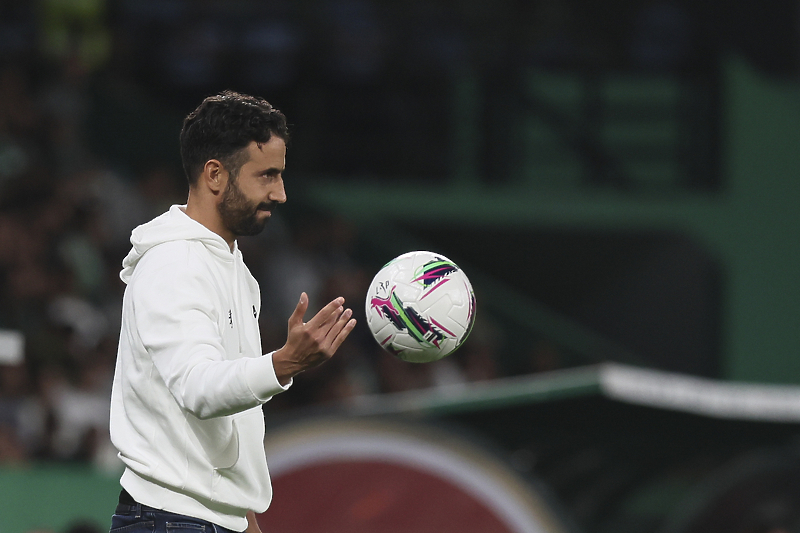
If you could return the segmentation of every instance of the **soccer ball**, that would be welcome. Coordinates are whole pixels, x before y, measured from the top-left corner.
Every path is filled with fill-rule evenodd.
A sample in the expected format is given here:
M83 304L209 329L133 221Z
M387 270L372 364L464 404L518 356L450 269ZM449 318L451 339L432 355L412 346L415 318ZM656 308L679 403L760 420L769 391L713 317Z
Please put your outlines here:
M436 361L452 353L464 342L469 334L475 320L475 299L472 287L466 275L457 265L442 255L426 251L413 251L399 256L385 265L372 280L366 299L366 309L367 323L374 338L384 349L405 361L419 363Z

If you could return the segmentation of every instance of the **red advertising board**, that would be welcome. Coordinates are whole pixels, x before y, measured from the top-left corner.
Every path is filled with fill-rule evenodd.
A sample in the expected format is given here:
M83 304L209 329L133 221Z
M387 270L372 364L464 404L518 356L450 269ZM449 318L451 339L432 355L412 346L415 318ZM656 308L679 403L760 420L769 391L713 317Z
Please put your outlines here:
M568 531L543 497L532 485L488 452L455 435L426 427L370 421L315 421L293 426L277 432L266 441L266 448L273 479L274 498L270 509L258 517L262 531L272 533L559 533Z

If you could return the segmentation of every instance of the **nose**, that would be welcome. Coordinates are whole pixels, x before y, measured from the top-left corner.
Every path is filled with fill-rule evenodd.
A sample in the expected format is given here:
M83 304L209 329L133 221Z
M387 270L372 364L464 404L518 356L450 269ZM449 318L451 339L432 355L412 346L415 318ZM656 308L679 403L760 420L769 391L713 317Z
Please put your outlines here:
M286 195L282 178L278 178L275 188L271 191L268 197L272 201L279 203L284 203L286 200Z

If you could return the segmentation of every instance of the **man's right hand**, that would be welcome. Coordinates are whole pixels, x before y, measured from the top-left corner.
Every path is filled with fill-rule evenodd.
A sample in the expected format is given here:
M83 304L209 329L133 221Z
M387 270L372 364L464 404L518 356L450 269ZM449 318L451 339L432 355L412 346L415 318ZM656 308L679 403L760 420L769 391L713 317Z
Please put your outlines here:
M344 298L340 297L335 299L318 312L308 323L302 321L308 307L308 295L303 292L295 309L288 321L288 332L286 344L281 348L273 353L273 364L278 381L285 386L296 375L310 368L317 366L332 357L339 347L356 325L356 319L351 319L352 311L343 307Z

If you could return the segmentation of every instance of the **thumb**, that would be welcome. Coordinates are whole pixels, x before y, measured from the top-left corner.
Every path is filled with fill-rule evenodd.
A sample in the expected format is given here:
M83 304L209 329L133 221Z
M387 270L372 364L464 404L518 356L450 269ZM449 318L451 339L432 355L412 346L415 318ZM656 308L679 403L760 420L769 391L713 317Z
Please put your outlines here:
M298 325L302 325L304 315L307 310L308 304L308 297L306 293L302 292L298 303L295 309L290 317L288 322L290 327Z

